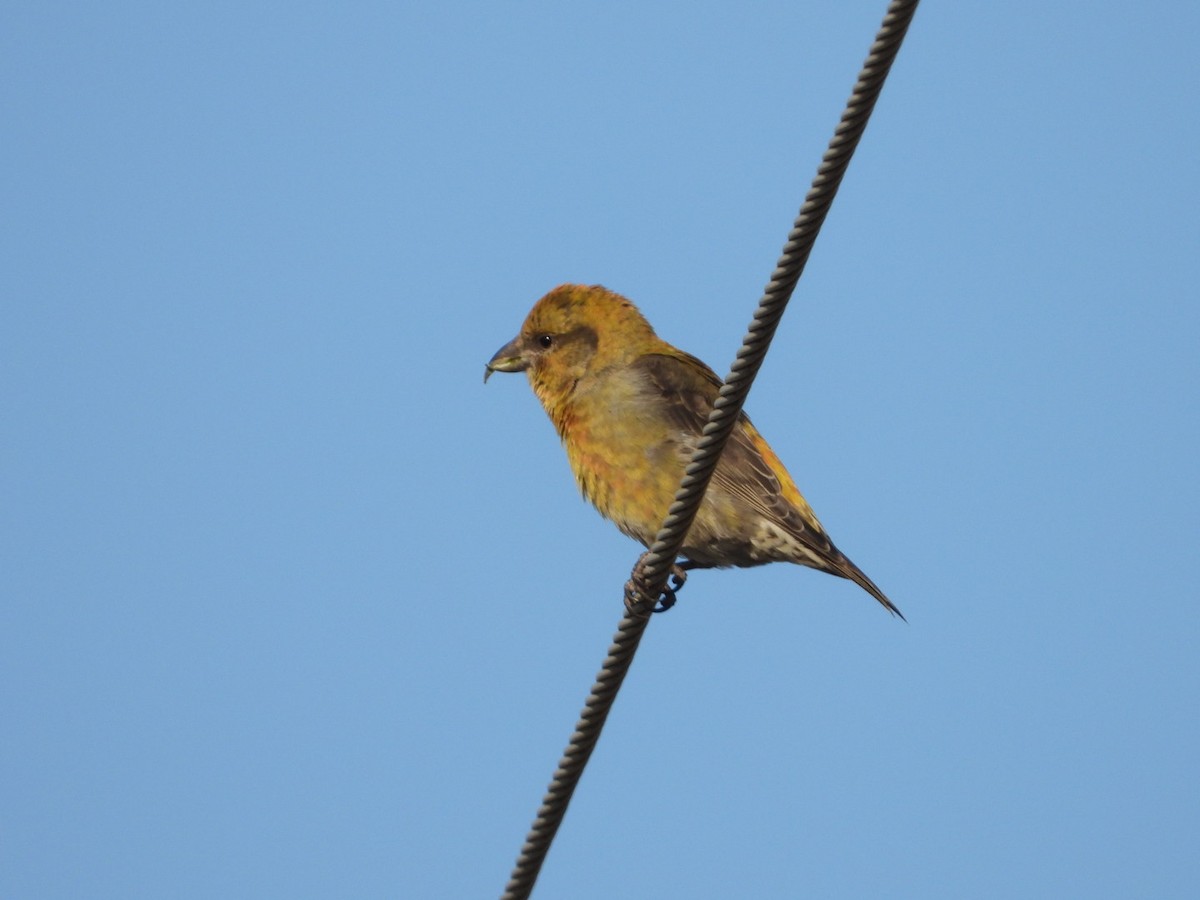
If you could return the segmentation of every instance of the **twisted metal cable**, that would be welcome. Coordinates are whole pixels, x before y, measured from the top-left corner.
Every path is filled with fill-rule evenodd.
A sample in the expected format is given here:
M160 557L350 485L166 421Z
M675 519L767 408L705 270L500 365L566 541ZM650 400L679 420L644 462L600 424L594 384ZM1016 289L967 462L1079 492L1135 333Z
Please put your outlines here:
M746 398L853 155L918 4L919 0L893 0L862 68L842 116L758 306L729 373L724 382L664 523L642 564L641 603L648 604L658 597L692 524L723 449L736 424Z
M535 820L528 834L503 896L503 900L522 900L529 897L546 856L588 760L598 741L603 726L649 621L649 615L637 615L627 610L620 622L608 652L587 699L579 720L553 776Z
M633 583L638 599L624 614L606 657L520 853L502 900L523 900L530 895L542 865L648 623L648 613L666 586L667 579L697 512L722 451L734 427L784 311L802 271L920 0L892 0L844 111L728 375L722 387L667 516L650 550L641 558Z

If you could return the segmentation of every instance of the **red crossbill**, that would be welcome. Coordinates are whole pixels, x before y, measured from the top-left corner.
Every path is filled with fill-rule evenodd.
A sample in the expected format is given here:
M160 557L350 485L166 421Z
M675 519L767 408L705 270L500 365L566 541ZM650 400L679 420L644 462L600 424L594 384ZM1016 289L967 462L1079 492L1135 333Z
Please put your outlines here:
M564 284L535 303L516 338L500 349L486 365L485 380L493 372L524 372L564 443L573 473L584 496L625 534L650 547L671 503L720 389L721 379L702 361L661 340L631 301L602 287ZM744 567L779 561L796 563L852 580L895 614L901 614L876 585L834 545L775 453L743 413L723 452L693 524L682 546L683 568Z

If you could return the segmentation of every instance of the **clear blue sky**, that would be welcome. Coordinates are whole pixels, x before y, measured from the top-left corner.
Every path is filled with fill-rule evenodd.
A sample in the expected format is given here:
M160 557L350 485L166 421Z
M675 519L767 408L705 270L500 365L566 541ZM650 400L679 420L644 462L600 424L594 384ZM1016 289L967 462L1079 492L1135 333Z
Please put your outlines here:
M4 898L485 897L499 894L621 613L621 586L640 550L580 501L553 430L521 377L481 380L483 365L542 293L562 281L600 282L635 299L664 337L726 371L885 8L885 2L719 4L140 4L6 4L0 22L0 892ZM655 618L545 868L538 897L1193 897L1200 894L1200 624L1196 589L1200 359L1200 144L1195 3L928 3L921 9L748 405L835 539L908 614L906 626L849 583L793 566L694 575L674 612Z

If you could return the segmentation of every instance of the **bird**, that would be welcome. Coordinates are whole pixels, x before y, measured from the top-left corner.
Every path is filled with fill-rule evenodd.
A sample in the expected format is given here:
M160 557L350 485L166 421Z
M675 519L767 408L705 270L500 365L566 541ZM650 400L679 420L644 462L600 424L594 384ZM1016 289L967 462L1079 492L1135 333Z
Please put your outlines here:
M494 373L524 373L564 444L572 472L585 499L625 534L650 548L675 494L723 382L704 362L662 340L631 300L600 285L562 284L545 294L530 310L517 336L498 350L486 364L484 382ZM722 454L696 516L680 550L682 570L754 566L788 561L851 580L902 620L904 616L875 583L835 546L773 449L742 412Z

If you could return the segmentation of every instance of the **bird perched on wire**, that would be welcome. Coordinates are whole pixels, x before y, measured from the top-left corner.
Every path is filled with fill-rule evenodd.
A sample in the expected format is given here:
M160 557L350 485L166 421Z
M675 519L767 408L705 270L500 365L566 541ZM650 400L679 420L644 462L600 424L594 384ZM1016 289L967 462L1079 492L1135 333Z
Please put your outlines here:
M535 303L516 338L501 348L486 365L485 380L494 372L524 372L564 443L573 473L584 496L625 534L650 547L671 503L721 387L721 379L703 362L663 341L631 301L603 287L562 284ZM834 545L775 453L743 413L723 452L682 549L682 569L753 566L780 561L796 563L852 580L900 618L901 612L867 576Z

